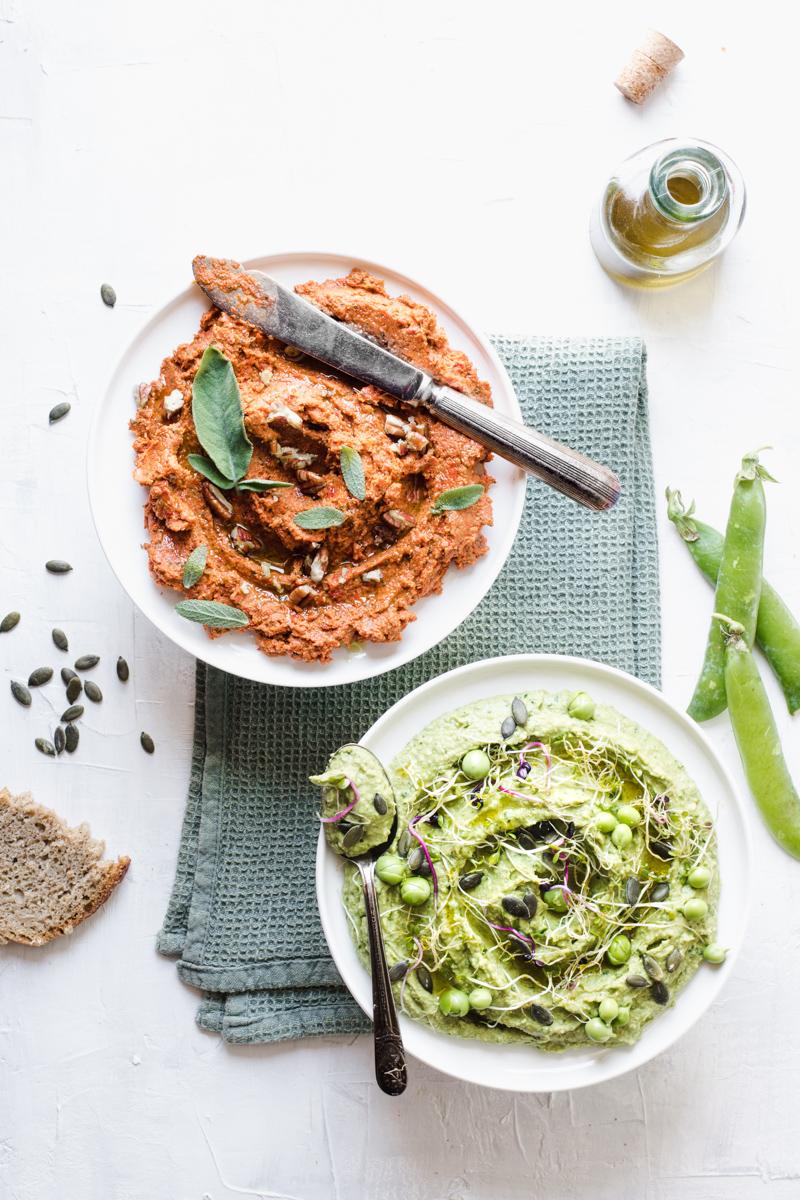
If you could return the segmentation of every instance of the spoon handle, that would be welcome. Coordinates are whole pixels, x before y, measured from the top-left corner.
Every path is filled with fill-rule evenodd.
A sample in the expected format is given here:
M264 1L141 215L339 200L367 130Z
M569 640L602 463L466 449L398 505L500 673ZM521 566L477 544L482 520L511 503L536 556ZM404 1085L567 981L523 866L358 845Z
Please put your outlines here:
M374 862L357 860L363 888L369 944L373 999L373 1025L376 1079L382 1091L391 1096L403 1094L407 1084L407 1077L404 1050L389 976L374 880Z

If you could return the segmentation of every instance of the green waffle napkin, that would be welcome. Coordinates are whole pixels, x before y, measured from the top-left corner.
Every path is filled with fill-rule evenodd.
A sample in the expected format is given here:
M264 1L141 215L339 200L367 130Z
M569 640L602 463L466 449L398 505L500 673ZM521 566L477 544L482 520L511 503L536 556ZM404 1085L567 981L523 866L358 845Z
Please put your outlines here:
M622 479L622 497L610 514L592 514L533 480L516 544L497 582L473 614L444 642L404 667L344 688L296 689L262 686L198 665L196 719L191 778L173 891L158 943L160 952L178 956L179 977L207 993L198 1013L198 1022L232 1042L273 1042L313 1034L359 1032L368 1024L341 982L327 950L316 910L314 872L318 798L307 781L340 743L357 739L389 706L423 682L464 663L502 654L536 650L586 656L614 665L658 685L660 670L660 630L656 528L648 428L644 346L635 338L562 339L497 337L494 343L509 372L527 422L613 467Z

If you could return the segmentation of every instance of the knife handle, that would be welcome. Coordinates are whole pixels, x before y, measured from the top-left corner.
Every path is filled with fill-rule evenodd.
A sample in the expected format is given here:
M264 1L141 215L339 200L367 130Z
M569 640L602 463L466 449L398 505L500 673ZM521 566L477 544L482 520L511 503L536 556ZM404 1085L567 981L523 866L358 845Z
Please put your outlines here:
M589 508L598 511L607 510L615 504L620 495L620 480L610 469L530 428L465 395L445 386L430 384L418 398L432 414L465 435L478 441L562 493Z

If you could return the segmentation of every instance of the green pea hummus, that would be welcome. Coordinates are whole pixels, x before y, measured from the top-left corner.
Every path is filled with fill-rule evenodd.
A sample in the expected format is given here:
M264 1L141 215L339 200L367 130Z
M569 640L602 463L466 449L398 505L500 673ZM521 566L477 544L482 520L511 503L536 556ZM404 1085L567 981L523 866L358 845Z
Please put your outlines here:
M595 703L585 692L552 694L541 691L473 703L437 719L410 742L388 769L399 810L397 832L383 873L392 882L378 882L387 953L401 1010L441 1031L493 1042L525 1040L552 1051L595 1043L631 1043L674 998L703 961L703 951L714 939L718 888L714 827L704 802L683 767L654 736L612 708ZM343 894L360 954L368 962L367 939L360 885L354 871L348 870ZM403 884L416 875L426 876L433 887L424 904L403 902ZM421 838L433 863L419 853Z
M311 781L322 789L322 822L328 842L335 851L347 857L355 857L384 844L390 836L395 814L395 801L382 764L371 752L355 743L341 748L332 755L324 773L311 777Z

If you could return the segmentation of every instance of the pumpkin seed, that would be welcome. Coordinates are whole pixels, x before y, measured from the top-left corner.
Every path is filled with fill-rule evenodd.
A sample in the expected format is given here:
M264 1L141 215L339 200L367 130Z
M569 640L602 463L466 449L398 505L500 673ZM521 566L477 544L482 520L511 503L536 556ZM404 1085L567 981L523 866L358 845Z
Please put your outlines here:
M342 841L342 845L344 849L352 849L364 838L364 827L359 824L355 824L346 833Z
M387 814L388 810L388 806L386 801L380 793L376 793L373 798L373 807L378 814L382 816Z
M474 871L465 874L460 878L459 883L462 890L467 891L473 890L482 882L483 875L483 871Z
M84 706L77 704L73 704L68 707L61 716L60 720L65 724L73 722L83 716L84 712Z
M636 989L644 988L649 986L647 978L640 975L631 975L626 978L626 984L630 987Z
M423 852L421 847L417 845L408 853L407 862L409 869L412 873L417 872L425 861Z
M652 840L649 844L649 849L652 854L664 861L668 861L672 858L673 850L671 843L665 840Z
M654 981L650 987L650 992L653 999L658 1005L666 1005L669 1000L669 990L663 981Z
M81 693L83 686L79 677L75 674L69 681L66 691L66 698L70 704L74 704Z
M651 956L647 954L642 954L642 964L646 973L651 979L658 982L662 980L664 973L661 964Z
M515 697L511 706L511 713L517 726L526 726L528 719L528 711L526 705L519 697Z
M10 689L15 699L23 706L28 707L32 704L32 699L30 691L22 683L12 680L10 684Z
M100 660L100 656L91 654L87 654L79 657L74 664L76 671L85 671L91 669L98 664Z
M398 840L396 849L398 854L402 857L406 857L408 854L413 840L409 831L406 828L401 834Z
M625 895L626 903L631 906L635 906L639 901L642 891L642 885L638 878L632 876L627 878L625 885Z
M501 729L501 737L505 740L511 737L517 726L513 716L509 716L502 722Z
M98 703L102 702L103 696L102 692L98 685L91 680L87 680L84 685L84 690L86 697L94 703Z
M518 897L510 895L503 897L501 903L504 910L512 916L525 919L529 919L529 913L527 905Z
M65 732L60 724L55 730L54 735L54 747L57 755L60 755L64 751L66 743Z
M416 968L417 977L420 984L429 993L433 993L433 978L428 968L424 963L420 963Z
M68 414L71 408L71 404L65 400L55 405L49 412L48 419L50 424L55 423Z
M52 631L52 639L57 648L65 652L69 649L67 635L60 629L54 628Z
M109 307L114 307L117 297L114 289L109 283L104 283L101 285L100 292L101 298L104 304Z
M55 559L57 560L48 560L45 565L46 570L51 573L58 574L65 574L71 572L73 568L67 561Z
M53 743L46 739L41 737L35 739L35 746L40 752L47 756L56 757L56 751Z
M658 882L653 888L651 894L652 901L657 903L666 899L669 895L670 888L668 883L664 882Z
M72 724L67 724L65 731L65 748L68 753L72 753L76 750L79 740L79 732L76 726Z
M683 959L683 954L676 946L666 958L665 963L666 969L668 973L673 973L680 965Z
M409 964L407 960L401 960L389 968L389 977L391 981L396 982L402 980L407 973Z
M554 1019L552 1013L545 1007L534 1003L528 1006L528 1011L532 1018L540 1024L544 1026L552 1026Z
M5 633L11 631L20 621L20 612L11 611L0 622L0 633Z
M537 910L538 904L538 898L531 892L526 892L523 896L523 900L526 905L528 910L529 918L533 918Z
M75 671L68 667L63 667L60 672L61 678L66 687L67 687L72 679L77 679L78 677Z
M34 670L30 675L28 679L28 687L34 687L42 686L50 681L53 675L53 669L49 667L41 667Z
M117 660L116 667L116 672L120 681L127 682L130 675L128 663L121 655Z
M143 749L149 754L154 753L155 747L154 741L150 735L143 731L140 736L140 742Z

